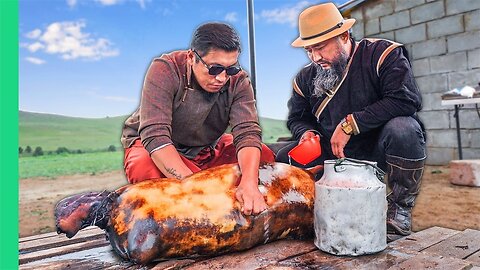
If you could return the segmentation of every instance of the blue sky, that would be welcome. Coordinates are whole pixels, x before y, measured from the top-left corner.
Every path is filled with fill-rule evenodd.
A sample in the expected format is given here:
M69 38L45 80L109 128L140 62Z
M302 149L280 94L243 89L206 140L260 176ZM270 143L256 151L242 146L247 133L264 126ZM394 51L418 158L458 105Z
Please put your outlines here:
M132 113L138 106L143 78L152 58L173 50L187 49L194 29L201 24L210 21L226 22L234 26L241 38L243 51L240 58L241 66L249 72L250 68L249 57L246 0L209 0L205 1L191 0L88 0L62 0L53 1L19 0L19 110L49 113L81 117L99 117L125 115ZM298 36L297 23L298 13L308 6L319 3L315 1L258 0L254 2L255 20L257 105L260 116L285 120L287 113L287 102L291 92L291 78L309 61L303 50L294 48L289 45ZM337 5L347 1L336 1Z

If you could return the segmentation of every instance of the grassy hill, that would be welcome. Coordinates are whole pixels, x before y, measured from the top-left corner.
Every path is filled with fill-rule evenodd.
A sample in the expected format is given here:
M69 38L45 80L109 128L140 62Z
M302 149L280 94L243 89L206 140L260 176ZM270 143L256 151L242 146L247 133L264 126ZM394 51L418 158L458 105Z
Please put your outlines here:
M45 151L54 151L59 147L65 147L71 150L93 151L107 148L111 145L121 147L120 140L122 125L128 115L123 116L100 118L85 118L69 117L59 115L19 111L19 146L24 147L29 146L33 149L39 145ZM285 125L286 121L266 118L261 118L260 121L263 128L263 140L268 143L276 141L278 137L288 137L290 134Z
M50 114L36 113L19 111L19 146L24 148L28 145L33 149L39 145L45 151L53 151L60 147L65 147L72 150L80 149L86 151L93 150L106 149L110 144L120 148L120 139L121 129L126 116L111 117L103 118L82 118L72 117Z

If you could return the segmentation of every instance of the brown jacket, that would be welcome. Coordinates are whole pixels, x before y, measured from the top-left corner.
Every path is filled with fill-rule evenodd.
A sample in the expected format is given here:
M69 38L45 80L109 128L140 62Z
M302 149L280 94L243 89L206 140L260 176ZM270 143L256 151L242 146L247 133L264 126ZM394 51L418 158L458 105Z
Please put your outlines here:
M153 60L148 70L144 81L140 106L126 121L123 128L121 141L125 149L130 147L136 139L140 139L147 151L151 152L161 146L172 143L185 156L192 158L203 148L209 146L214 146L219 138L230 125L237 151L246 146L252 146L261 149L261 130L258 120L252 86L246 72L242 71L236 75L231 77L224 87L218 93L210 93L203 90L196 82L192 73L192 89L187 89L186 75L187 71L187 51L174 51Z

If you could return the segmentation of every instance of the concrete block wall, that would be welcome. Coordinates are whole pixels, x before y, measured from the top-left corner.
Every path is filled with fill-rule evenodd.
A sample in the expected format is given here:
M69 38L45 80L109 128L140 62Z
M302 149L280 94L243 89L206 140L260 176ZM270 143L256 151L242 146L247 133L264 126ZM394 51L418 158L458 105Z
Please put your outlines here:
M458 150L456 128L456 120L454 116L454 106L441 106L441 95L446 91L468 85L474 87L480 83L480 0L367 0L359 4L350 11L349 16L358 20L351 31L357 40L366 37L384 38L405 44L411 59L416 80L423 97L423 109L419 114L427 129L427 164L434 165L448 164L452 159L458 159ZM460 111L460 121L463 159L480 159L480 118L474 105L464 105Z

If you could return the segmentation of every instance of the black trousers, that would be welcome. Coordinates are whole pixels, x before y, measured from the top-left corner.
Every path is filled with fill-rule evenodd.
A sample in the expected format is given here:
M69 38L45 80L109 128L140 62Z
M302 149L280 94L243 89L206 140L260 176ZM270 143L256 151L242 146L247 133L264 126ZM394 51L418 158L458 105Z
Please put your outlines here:
M412 117L407 117L403 116L393 118L383 126L375 130L369 132L370 134L365 141L358 141L350 140L344 151L346 157L377 162L378 166L386 171L386 156L388 155L400 158L413 160L424 159L426 156L426 140L425 133L417 120ZM323 164L325 160L336 159L332 152L330 142L327 138L321 138L322 155L315 160L305 165L302 165L289 158L288 153L292 148L298 145L298 141L293 141L278 151L276 157L276 161L291 164L298 167L305 168ZM360 147L354 147L357 145L348 145L352 143L357 144L364 144ZM318 179L324 174L321 172L315 176Z

